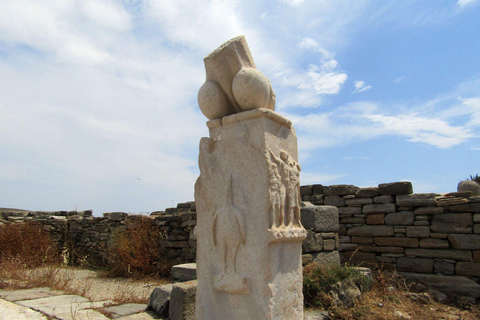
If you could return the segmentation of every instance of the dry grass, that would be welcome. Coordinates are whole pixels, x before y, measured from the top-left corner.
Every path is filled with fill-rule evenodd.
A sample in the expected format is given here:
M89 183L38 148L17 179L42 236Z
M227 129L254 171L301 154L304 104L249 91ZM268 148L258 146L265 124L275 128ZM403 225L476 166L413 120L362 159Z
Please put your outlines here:
M32 286L45 286L56 282L57 276L57 268L51 265L59 261L58 249L55 242L50 237L40 224L32 223L20 223L8 224L0 226L0 288ZM31 271L30 268L49 265L42 270L40 274Z
M132 219L128 220L125 230L117 233L114 237L114 242L111 251L111 255L109 259L109 268L105 275L112 277L143 277L147 276L158 277L169 277L172 264L168 261L163 244L165 237L154 225L154 220L148 217L139 215Z
M32 267L42 265L48 263L57 262L59 258L59 251L55 241L52 240L48 232L44 230L41 224L29 222L19 223L8 224L0 226L0 264L9 263L24 265L26 267Z
M380 271L376 271L374 275L374 280L372 288L362 296L362 299L356 302L352 308L341 308L330 305L328 310L332 319L365 320L388 320L409 319L436 320L440 319L451 320L459 319L466 320L471 320L480 319L480 310L478 306L472 305L455 305L454 303L446 304L435 302L428 293L428 288L423 285L418 285L414 283L408 283L393 272Z
M151 292L155 286L166 283L166 280L149 277L137 277L137 279L111 278L107 279L99 277L97 272L90 270L68 267L59 263L58 251L54 241L50 239L48 233L44 231L40 225L27 223L1 225L0 230L0 289L7 290L25 289L39 287L48 287L68 293L84 296L93 301L106 300L111 300L121 303L146 303Z

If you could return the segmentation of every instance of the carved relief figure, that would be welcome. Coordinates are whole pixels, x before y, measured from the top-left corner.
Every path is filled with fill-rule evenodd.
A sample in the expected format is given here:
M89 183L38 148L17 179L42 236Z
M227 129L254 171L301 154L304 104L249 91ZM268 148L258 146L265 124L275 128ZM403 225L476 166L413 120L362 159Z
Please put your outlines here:
M282 150L280 153L280 158L284 161L285 165L285 174L289 176L286 180L286 185L288 190L287 195L286 203L288 218L288 226L301 227L300 220L300 193L299 195L300 181L299 175L301 169L299 164L292 159L288 154L288 153Z
M284 226L283 214L277 214L284 211L284 207L285 189L282 184L282 178L279 172L279 168L275 163L271 163L270 168L270 190L271 214L270 213L271 219L272 228Z
M301 170L300 165L291 158L286 151L280 150L280 157L275 156L271 150L269 150L271 159L270 170L271 175L270 180L271 185L270 192L270 200L272 204L272 228L293 227L301 227L300 216L300 193L299 195L300 182L299 175Z
M222 272L214 277L214 287L216 291L238 294L244 294L248 293L247 280L236 272L236 262L237 252L240 246L246 244L246 226L244 214L235 206L233 199L233 181L230 176L230 183L227 189L224 205L215 211L213 218L213 239L214 245L220 249L222 260Z

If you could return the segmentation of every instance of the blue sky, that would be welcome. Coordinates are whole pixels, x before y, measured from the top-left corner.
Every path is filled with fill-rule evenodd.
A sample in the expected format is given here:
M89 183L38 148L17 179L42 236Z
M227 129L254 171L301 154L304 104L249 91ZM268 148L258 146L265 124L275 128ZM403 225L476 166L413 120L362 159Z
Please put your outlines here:
M199 173L197 163L199 138L209 135L196 101L197 92L205 79L203 57L232 37L245 34L258 69L270 79L277 96L277 111L294 122L298 137L302 184L353 184L359 186L375 186L380 183L404 180L412 181L415 192L454 192L459 181L480 172L480 0L436 1L378 1L355 0L333 1L309 0L222 1L62 0L0 0L0 206L36 210L76 210L93 209L96 216L108 211L151 212L193 199L193 185Z

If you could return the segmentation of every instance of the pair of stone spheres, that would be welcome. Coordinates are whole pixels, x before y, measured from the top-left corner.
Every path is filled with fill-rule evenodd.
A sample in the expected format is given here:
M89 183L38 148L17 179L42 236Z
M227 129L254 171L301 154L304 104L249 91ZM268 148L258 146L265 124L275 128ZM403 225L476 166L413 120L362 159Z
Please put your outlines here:
M270 82L264 74L257 70L250 51L244 36L239 36L228 41L208 55L204 60L206 71L206 81L199 90L198 95L198 103L202 112L209 120L220 119L226 116L248 110L263 108L274 111L275 107L275 95Z

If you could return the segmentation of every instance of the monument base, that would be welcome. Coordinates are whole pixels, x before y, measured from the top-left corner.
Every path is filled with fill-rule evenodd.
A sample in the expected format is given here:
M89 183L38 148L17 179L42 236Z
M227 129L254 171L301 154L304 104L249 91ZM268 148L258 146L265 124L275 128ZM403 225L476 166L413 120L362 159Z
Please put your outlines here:
M255 109L207 122L211 138L201 138L199 164L201 173L195 185L195 196L197 215L196 235L197 239L197 271L198 283L196 303L196 315L199 320L227 319L231 320L260 319L303 320L302 267L301 262L302 242L306 237L306 232L300 223L299 167L296 135L290 121L268 109Z

